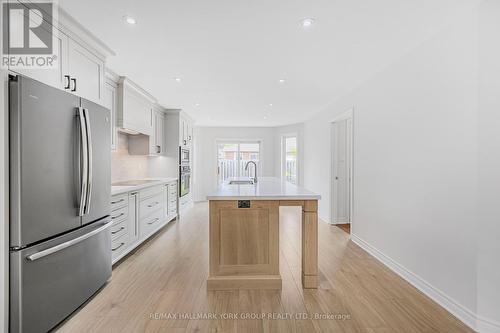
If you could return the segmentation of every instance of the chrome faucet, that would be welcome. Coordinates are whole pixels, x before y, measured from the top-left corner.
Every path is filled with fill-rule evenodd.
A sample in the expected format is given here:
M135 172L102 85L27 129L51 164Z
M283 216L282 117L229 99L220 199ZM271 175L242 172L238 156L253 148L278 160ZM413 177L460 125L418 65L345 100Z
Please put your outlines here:
M249 170L248 169L249 164L252 163L253 163L254 167L254 174L253 181L255 185L257 182L257 166L255 162L253 161L248 161L245 166L245 171Z

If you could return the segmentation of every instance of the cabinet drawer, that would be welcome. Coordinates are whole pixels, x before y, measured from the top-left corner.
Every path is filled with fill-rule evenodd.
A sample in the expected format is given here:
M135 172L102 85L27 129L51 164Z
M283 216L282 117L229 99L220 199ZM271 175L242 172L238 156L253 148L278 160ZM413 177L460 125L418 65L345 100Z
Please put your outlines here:
M127 220L122 220L121 222L117 223L113 223L113 224L110 229L111 235L112 240L113 240L120 237L128 231L127 228Z
M128 237L126 233L122 234L122 235L111 241L111 247L112 257L113 261L114 259L125 251L128 245L127 237Z
M158 209L155 213L148 217L141 219L140 227L140 233L141 237L147 237L163 223L163 217L162 219L163 211Z
M111 212L120 208L128 205L128 193L127 193L111 197Z
M163 189L164 188L160 185L161 186L155 186L141 190L139 193L140 201L142 201L154 196L160 193L162 193Z
M117 209L111 212L111 221L114 223L120 222L126 219L128 215L128 204L127 206Z
M154 212L163 208L163 195L164 194L160 193L148 199L147 199L140 202L140 211L139 209L140 217L141 219L150 215Z

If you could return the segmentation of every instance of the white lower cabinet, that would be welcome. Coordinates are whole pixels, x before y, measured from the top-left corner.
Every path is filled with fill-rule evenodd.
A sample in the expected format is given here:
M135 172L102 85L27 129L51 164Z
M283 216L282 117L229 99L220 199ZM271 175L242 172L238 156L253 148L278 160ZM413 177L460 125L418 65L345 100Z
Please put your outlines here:
M136 247L168 223L177 217L177 180L160 185L156 185L137 191L133 191L116 195L111 198L111 215L112 225L110 229L111 235L111 242L112 260L113 264L119 260Z

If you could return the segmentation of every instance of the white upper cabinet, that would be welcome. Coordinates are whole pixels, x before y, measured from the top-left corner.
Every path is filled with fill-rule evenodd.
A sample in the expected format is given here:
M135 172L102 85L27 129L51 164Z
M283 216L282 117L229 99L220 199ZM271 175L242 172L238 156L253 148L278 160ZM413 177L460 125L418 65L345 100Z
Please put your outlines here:
M182 146L190 146L192 145L193 137L193 124L191 120L185 114L181 114L180 116L179 133L179 144Z
M94 36L89 33L81 24L77 22L69 15L61 9L59 9L58 21L54 27L53 32L55 36L55 41L57 68L51 69L37 69L29 70L9 68L12 72L21 74L57 88L62 89L99 104L104 105L104 83L105 61L107 56L114 55L114 52Z
M117 117L117 125L124 132L132 134L140 133L146 135L154 135L153 126L153 106L156 102L153 96L152 96L141 88L131 80L125 77L120 77L118 92L119 99Z
M150 155L165 155L165 114L161 111L156 109L154 112L154 130L153 137L149 140L152 144L150 150Z
M103 104L104 94L103 96L104 82L104 60L98 57L75 41L69 38L68 47L68 74L70 77L69 91L77 95L98 103Z
M56 50L54 52L57 56L56 60L58 65L53 69L12 69L10 70L22 75L27 76L44 83L59 89L64 89L65 85L69 85L69 77L65 77L66 73L68 56L67 58L67 49L68 37L64 34L56 30L55 33L55 46Z

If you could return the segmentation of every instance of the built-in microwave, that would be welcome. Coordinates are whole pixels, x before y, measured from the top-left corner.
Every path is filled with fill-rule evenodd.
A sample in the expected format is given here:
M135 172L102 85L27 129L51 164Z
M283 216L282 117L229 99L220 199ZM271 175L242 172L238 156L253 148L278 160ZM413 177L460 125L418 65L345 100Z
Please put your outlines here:
M179 161L180 159L180 165L189 165L190 161L190 150L185 148L180 147L180 156Z

